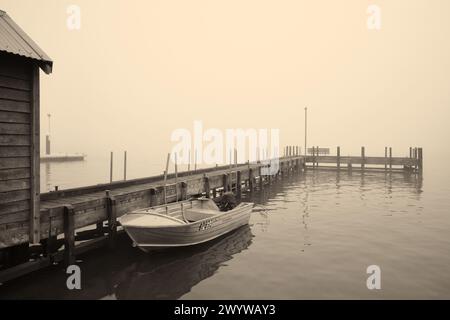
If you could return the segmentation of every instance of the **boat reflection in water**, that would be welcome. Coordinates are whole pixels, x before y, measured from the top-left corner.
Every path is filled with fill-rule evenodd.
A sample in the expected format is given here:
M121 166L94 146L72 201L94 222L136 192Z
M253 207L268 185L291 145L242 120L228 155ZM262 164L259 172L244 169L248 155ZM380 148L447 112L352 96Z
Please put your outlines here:
M132 270L128 270L128 277L121 282L117 287L115 291L116 298L121 299L178 299L191 290L191 288L203 280L210 277L227 261L232 259L234 255L248 248L252 242L253 235L249 226L245 226L214 240L199 245L188 247L166 250L154 253L135 263Z

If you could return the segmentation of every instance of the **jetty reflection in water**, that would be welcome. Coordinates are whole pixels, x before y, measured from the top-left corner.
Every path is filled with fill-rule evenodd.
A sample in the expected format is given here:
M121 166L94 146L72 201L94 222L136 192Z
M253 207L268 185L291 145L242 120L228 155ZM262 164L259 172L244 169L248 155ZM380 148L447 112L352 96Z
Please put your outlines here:
M147 254L136 248L131 248L131 244L126 235L122 233L117 251L109 252L101 250L87 254L83 256L84 261L77 261L82 273L82 290L68 290L65 286L67 275L58 267L48 269L33 275L29 275L0 287L0 299L166 299L177 299L191 290L191 288L203 280L213 275L227 261L232 260L233 256L248 248L252 243L253 236L250 227L246 225L212 241L194 246L182 248L176 248L157 251Z
M134 265L127 278L118 285L116 292L116 297L120 299L177 299L191 290L191 288L203 280L210 277L227 261L233 258L234 255L246 249L251 245L253 236L250 227L246 225L220 238L200 245L189 247L170 250L165 250L154 254L147 258L143 259Z

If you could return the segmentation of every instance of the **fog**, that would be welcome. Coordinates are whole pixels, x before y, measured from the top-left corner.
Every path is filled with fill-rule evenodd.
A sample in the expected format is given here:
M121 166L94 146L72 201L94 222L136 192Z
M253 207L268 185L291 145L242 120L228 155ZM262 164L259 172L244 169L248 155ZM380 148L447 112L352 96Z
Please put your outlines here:
M366 146L367 155L383 155L385 145L393 147L394 155L405 155L411 145L424 147L424 156L448 154L446 141L449 136L450 89L450 2L417 0L375 1L347 0L343 1L195 0L159 1L91 0L59 1L51 0L1 0L0 5L39 45L55 61L52 75L41 74L41 136L47 133L47 114L51 112L53 149L57 152L82 152L92 156L108 156L109 151L128 150L130 157L142 157L162 162L173 144L170 140L171 133L178 128L193 130L193 121L201 120L205 128L280 128L281 145L304 145L304 107L308 107L308 144L334 148L340 144L343 154L358 154L360 146ZM381 8L381 30L368 30L366 9L372 2ZM68 30L66 9L72 3L81 8L81 30Z

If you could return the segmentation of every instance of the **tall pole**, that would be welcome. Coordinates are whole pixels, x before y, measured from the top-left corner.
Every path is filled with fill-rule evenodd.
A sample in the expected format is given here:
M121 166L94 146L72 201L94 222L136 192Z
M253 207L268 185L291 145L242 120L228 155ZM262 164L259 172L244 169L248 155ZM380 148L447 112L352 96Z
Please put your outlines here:
M305 109L305 157L307 154L307 107L303 108Z
M51 118L51 114L47 114L48 118L48 134L50 137L51 127L50 122Z

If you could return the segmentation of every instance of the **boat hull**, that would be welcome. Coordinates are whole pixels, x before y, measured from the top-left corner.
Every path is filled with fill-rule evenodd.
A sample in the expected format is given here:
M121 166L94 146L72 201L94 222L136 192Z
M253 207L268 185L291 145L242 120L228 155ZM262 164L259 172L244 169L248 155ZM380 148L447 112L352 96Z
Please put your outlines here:
M124 226L125 230L134 242L136 246L145 251L149 251L153 249L188 246L199 244L219 237L249 223L249 221L253 205L251 204L245 204L227 212L222 212L213 217L186 224L172 226L148 227Z

